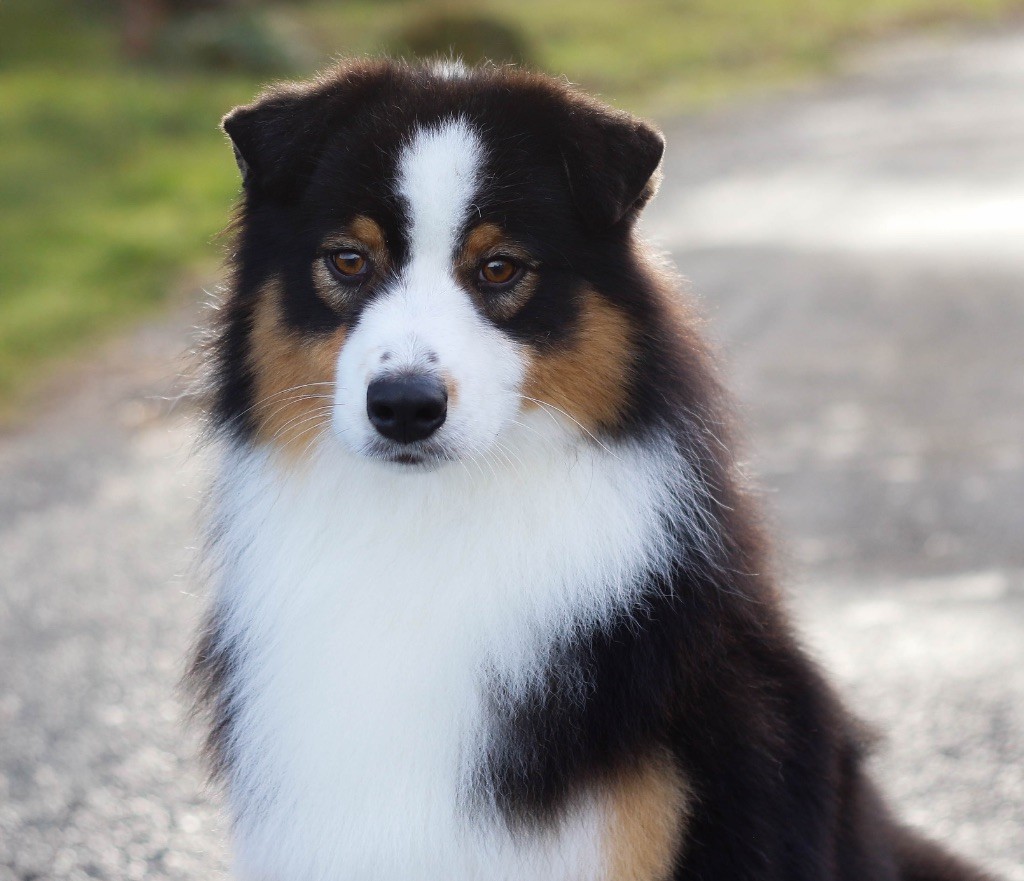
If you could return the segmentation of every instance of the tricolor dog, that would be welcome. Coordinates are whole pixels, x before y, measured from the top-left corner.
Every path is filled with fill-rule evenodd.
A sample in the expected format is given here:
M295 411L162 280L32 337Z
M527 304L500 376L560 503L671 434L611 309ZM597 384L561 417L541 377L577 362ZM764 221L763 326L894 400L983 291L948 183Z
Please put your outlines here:
M865 772L858 731L793 636L767 565L757 514L735 466L725 405L695 317L666 266L636 237L636 217L655 191L664 140L653 126L595 102L561 82L513 69L381 62L346 63L309 83L275 88L223 120L244 178L227 290L209 348L208 415L220 469L210 491L207 557L215 594L190 674L210 727L209 745L229 806L237 877L250 881L974 881L983 877L891 820Z

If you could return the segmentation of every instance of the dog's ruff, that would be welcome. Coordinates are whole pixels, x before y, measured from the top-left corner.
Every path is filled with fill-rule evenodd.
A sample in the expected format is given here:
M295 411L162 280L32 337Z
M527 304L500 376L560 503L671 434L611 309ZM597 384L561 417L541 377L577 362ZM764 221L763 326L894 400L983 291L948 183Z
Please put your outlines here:
M233 688L246 695L231 758L240 770L229 795L243 810L235 833L242 877L426 879L569 879L601 877L603 828L609 821L598 798L583 797L553 835L514 839L496 812L484 822L471 822L473 776L484 760L490 735L484 697L499 682L514 695L538 687L553 645L639 607L645 574L665 567L675 541L666 529L672 507L670 456L655 450L582 447L547 413L534 413L509 442L512 454L413 476L330 449L298 468L264 452L236 451L227 456L215 504L225 640L245 645Z

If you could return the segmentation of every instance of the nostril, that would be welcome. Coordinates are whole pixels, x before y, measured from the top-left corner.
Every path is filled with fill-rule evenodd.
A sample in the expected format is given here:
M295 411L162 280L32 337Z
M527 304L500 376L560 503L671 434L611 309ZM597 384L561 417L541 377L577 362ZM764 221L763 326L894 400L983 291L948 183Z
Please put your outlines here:
M369 404L370 414L372 420L387 421L393 421L395 418L395 413L393 408L385 404L378 402Z
M442 403L438 402L434 402L430 404L422 406L416 410L415 415L416 420L422 422L429 422L437 419L444 414L444 407Z

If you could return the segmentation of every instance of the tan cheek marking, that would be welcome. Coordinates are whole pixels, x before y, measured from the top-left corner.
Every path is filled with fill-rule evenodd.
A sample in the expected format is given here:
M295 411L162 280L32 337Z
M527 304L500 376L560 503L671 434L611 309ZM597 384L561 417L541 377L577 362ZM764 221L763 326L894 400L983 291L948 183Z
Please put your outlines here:
M448 397L448 405L449 409L454 407L458 404L460 390L459 385L454 376L446 372L442 375Z
M280 284L274 283L263 290L256 306L251 337L250 363L254 379L254 401L253 412L259 442L273 445L299 457L329 424L338 355L347 335L344 327L329 336L306 336L286 328L280 318Z
M542 353L532 352L523 394L564 411L589 430L614 426L621 416L629 389L635 355L633 349L634 330L626 315L593 291L586 291L578 327L566 346ZM523 407L534 407L538 405L526 400Z
M608 864L607 881L668 881L682 845L690 799L685 783L670 756L659 753L635 767L616 776L607 789L608 806L605 845L605 853Z

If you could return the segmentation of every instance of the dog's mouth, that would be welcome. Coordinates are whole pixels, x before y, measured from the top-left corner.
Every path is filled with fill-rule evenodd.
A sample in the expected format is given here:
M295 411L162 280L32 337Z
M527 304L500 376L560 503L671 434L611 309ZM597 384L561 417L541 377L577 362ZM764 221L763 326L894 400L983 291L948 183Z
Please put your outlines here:
M396 444L378 441L363 452L368 458L410 470L432 470L459 457L452 451L437 443L422 442L411 444Z
M415 466L420 465L424 463L424 457L415 454L403 453L394 455L389 461L390 461L396 464Z

